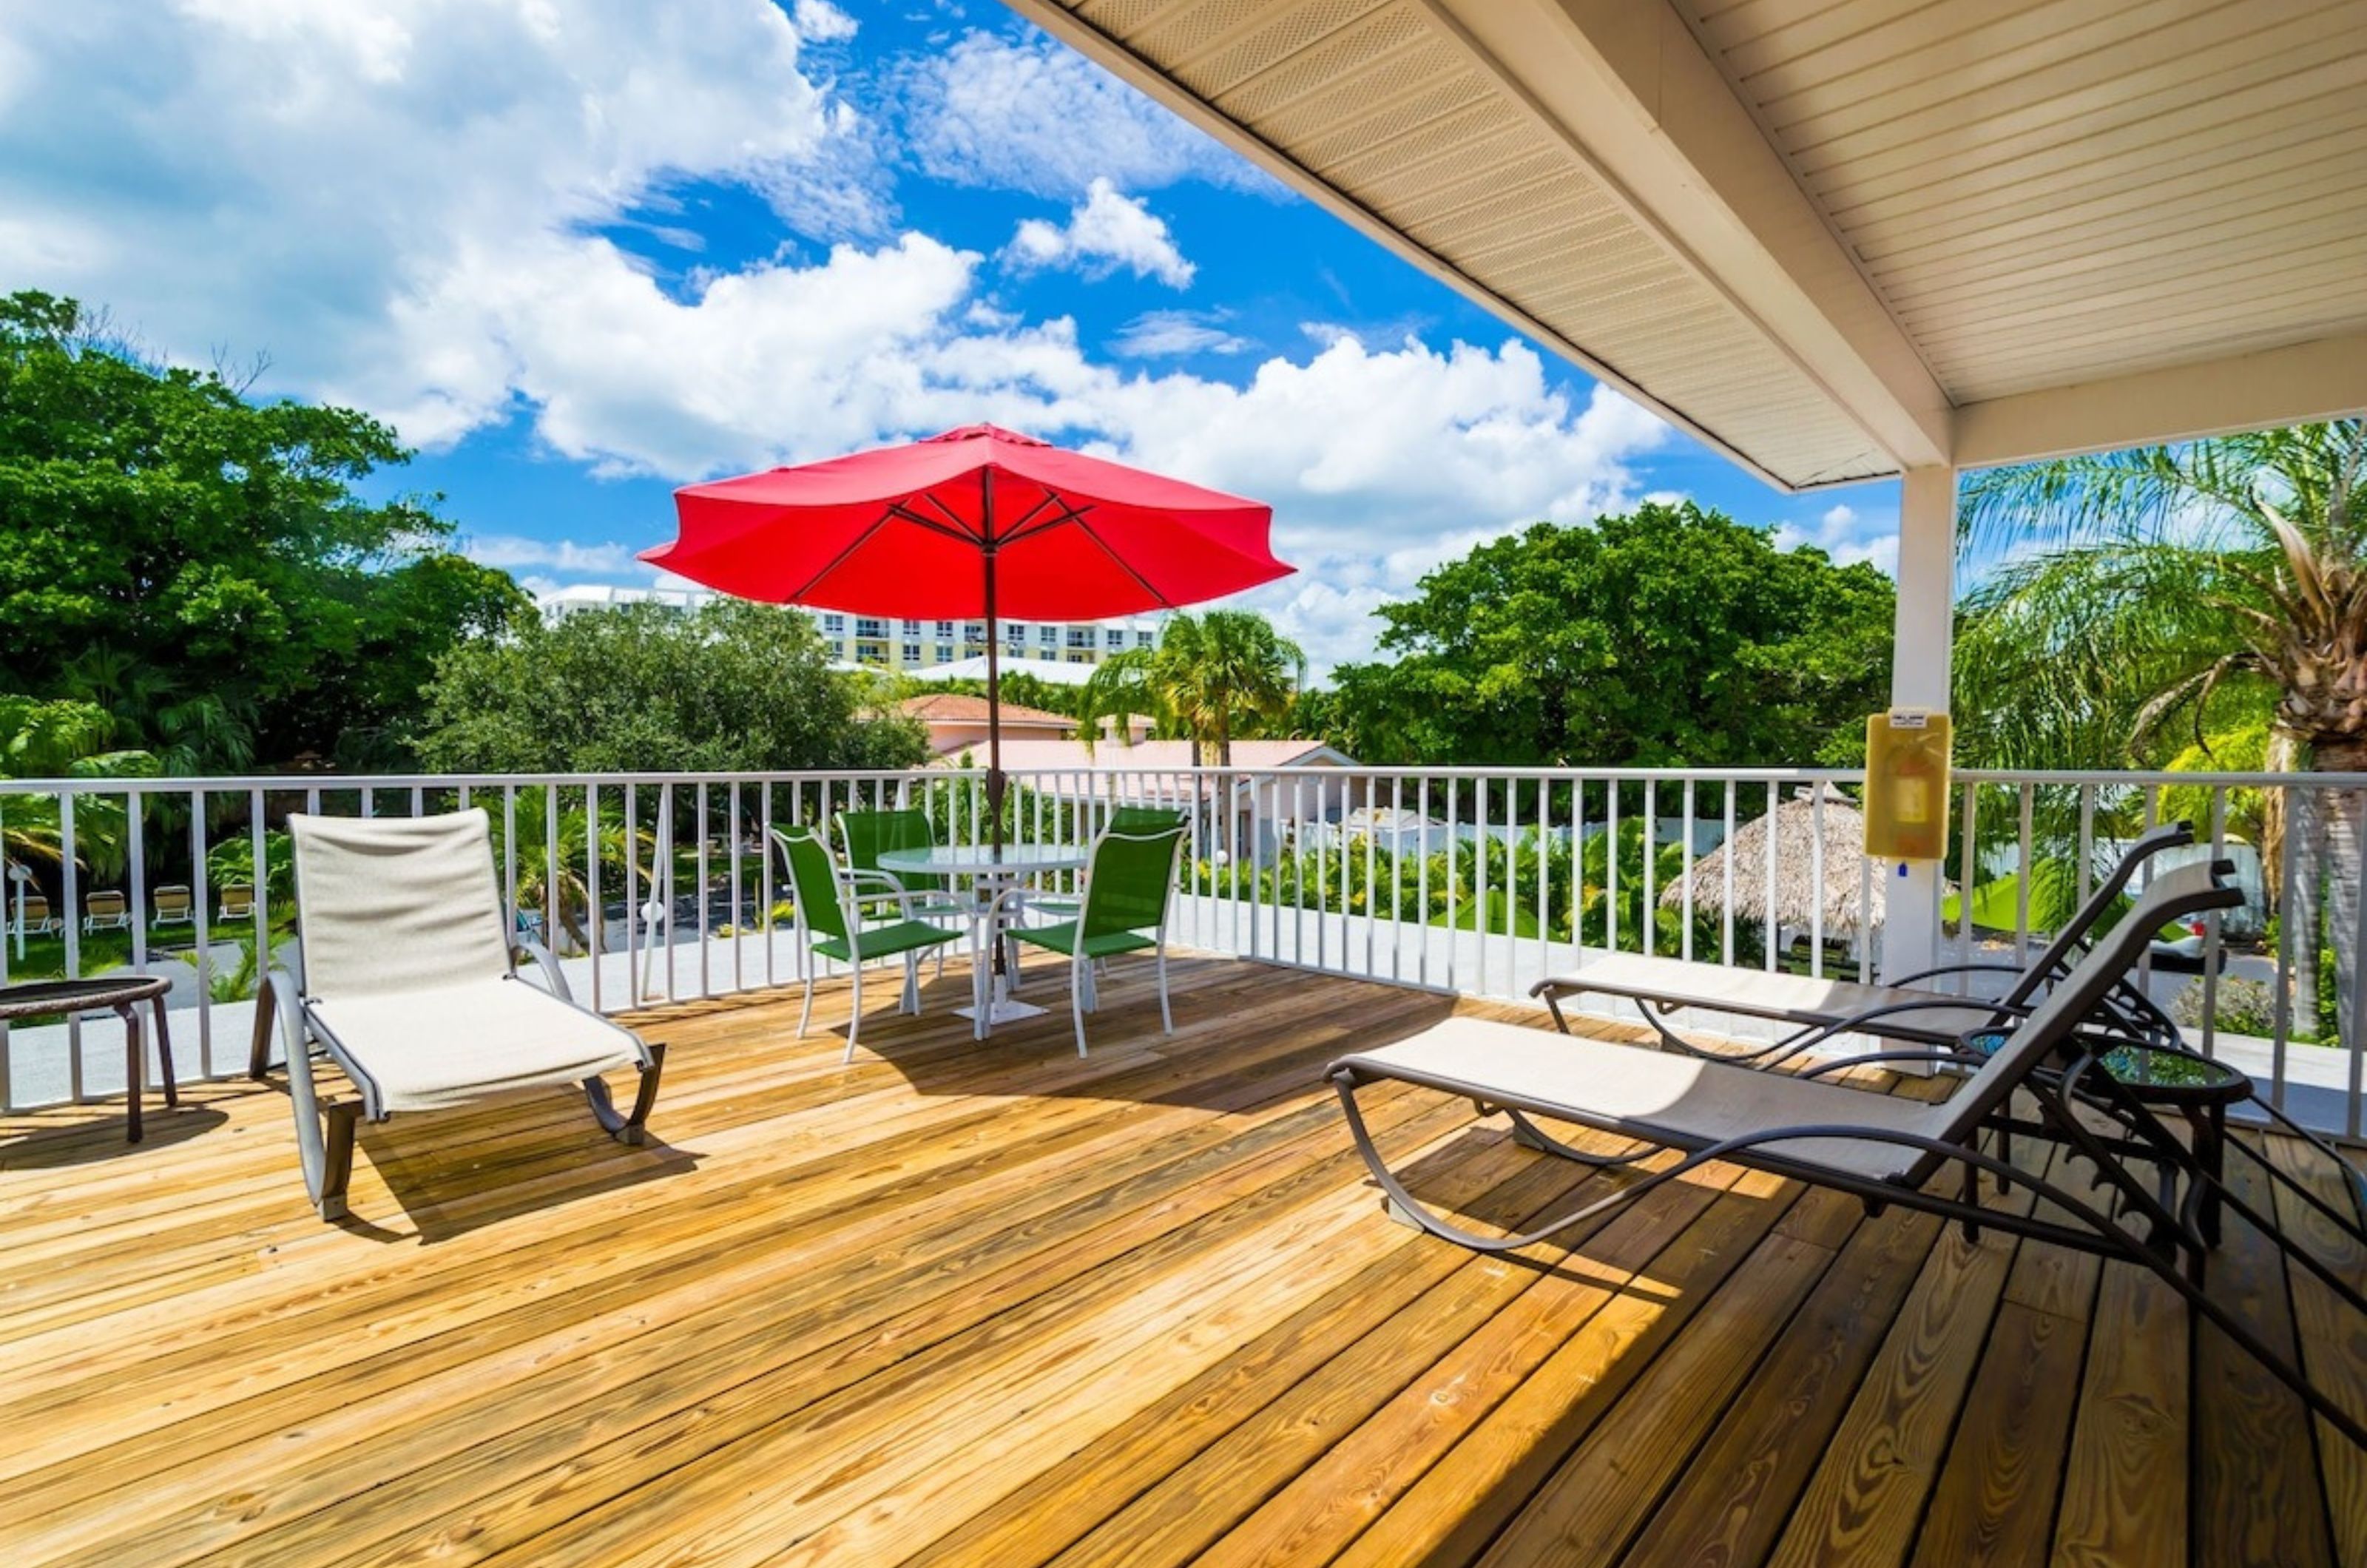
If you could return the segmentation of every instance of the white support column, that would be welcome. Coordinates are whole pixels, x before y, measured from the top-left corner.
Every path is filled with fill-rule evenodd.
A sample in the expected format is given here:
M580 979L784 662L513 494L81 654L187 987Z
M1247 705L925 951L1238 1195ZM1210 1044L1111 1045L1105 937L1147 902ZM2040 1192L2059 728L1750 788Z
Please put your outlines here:
M1908 468L1903 475L1891 705L1942 712L1950 709L1957 471L1949 466ZM1932 863L1907 863L1890 871L1881 951L1885 977L1926 968L1939 961L1941 866Z

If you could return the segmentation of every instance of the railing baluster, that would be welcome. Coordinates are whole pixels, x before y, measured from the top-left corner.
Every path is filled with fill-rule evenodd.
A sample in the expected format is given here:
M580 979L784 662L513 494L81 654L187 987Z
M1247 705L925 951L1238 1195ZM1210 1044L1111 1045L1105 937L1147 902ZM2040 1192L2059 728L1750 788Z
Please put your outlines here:
M2294 1000L2293 893L2295 884L2297 828L2304 819L2294 808L2305 796L2301 786L2289 784L2282 788L2282 837L2278 884L2284 906L2278 931L2272 1021L2271 1103L2285 1110L2288 1076L2287 1046L2291 1038ZM2303 998L2314 1023L2316 1015L2316 998Z
M1767 829L1764 848L1764 893L1762 942L1765 969L1770 972L1776 970L1782 931L1779 918L1777 874L1778 848L1774 815L1781 804L1781 786L1779 779L1770 778L1765 787L1763 814Z
M81 976L80 932L83 916L79 877L80 854L75 813L76 795L71 793L61 795L59 806L62 911L66 978L74 979ZM86 1099L81 1016L78 1012L68 1015L69 1087L71 1101L81 1104Z
M2034 785L2026 782L2020 786L2018 828L2015 962L2019 964L2028 963L2031 933L2030 897L2034 870L2033 861Z
M1643 953L1651 956L1657 951L1657 781L1647 777L1643 784L1642 873L1643 883L1639 936Z
M1538 979L1553 973L1555 967L1550 952L1550 899L1549 779L1541 777L1538 782L1535 819L1537 870Z
M1809 882L1810 900L1810 975L1820 980L1824 975L1825 907L1825 784L1820 779L1810 784L1811 864Z
M1977 822L1978 784L1968 782L1963 786L1963 830L1962 883L1958 896L1958 962L1969 964L1974 959L1973 911L1979 883L1978 827ZM1960 971L1953 979L1958 995L1970 993L1970 976Z
M696 838L695 869L697 912L697 928L699 951L699 995L703 998L713 995L710 970L710 899L708 787L706 780L697 781L694 819ZM874 805L876 810L882 806L878 791L875 787Z
M2206 1056L2215 1056L2215 1043L2218 969L2222 956L2221 911L2213 908L2204 916L2205 934L2203 953L2203 994L2200 1051ZM2211 792L2209 820L2210 854L2214 861L2225 855L2225 833L2227 801L2225 790L2214 787Z
M193 931L194 936L199 1075L210 1078L215 1075L212 1049L212 966L210 933L210 892L206 838L207 797L203 789L190 791L189 844L192 867Z
M590 1005L595 1012L603 1010L602 968L605 953L605 907L600 883L603 835L596 779L587 776L584 789L585 837L585 922L587 954L589 968Z
M1621 850L1619 829L1619 775L1614 773L1605 778L1606 812L1605 819L1606 865L1605 888L1605 952L1619 952L1618 859Z
M1688 776L1683 780L1682 796L1681 919L1680 956L1683 962L1694 961L1694 915L1695 823L1696 801L1694 778Z
M1723 813L1721 848L1722 890L1720 948L1720 964L1731 965L1736 962L1735 938L1736 853L1734 843L1737 823L1737 795L1740 781L1730 778L1725 782L1723 793Z
M1461 882L1461 825L1457 800L1459 779L1451 774L1448 781L1447 807L1446 923L1446 988L1451 991L1458 989L1459 948L1457 907Z

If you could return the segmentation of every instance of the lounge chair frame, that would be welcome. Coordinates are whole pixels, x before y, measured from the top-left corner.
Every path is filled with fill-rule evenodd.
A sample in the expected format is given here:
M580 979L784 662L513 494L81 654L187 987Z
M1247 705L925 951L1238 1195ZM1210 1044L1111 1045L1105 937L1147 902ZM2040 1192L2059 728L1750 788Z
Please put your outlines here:
M318 1013L313 1000L289 967L269 965L260 985L250 1046L249 1077L261 1082L269 1077L271 1036L276 1027L289 1077L301 1171L308 1196L324 1221L340 1220L348 1214L347 1193L358 1122L391 1121L376 1079ZM626 1032L640 1047L638 1087L630 1111L620 1113L604 1079L596 1075L580 1080L589 1111L603 1131L625 1145L641 1145L662 1078L667 1046ZM539 943L512 941L508 949L512 983L529 984L515 969L520 960L532 961L551 1000L613 1027L613 1021L578 1004L553 955ZM359 1098L322 1101L311 1069L316 1051L334 1062L356 1088ZM503 919L496 909L488 918Z
M1560 998L1591 991L1633 1001L1662 1049L1704 1059L1774 1068L1849 1034L1887 1037L1931 1048L1931 1055L1892 1054L1890 1061L1948 1060L1960 1031L1919 1027L1915 1014L1935 1011L1959 1014L1988 1009L1989 1026L2003 1027L2028 1014L2035 999L2091 949L2096 928L2141 867L2161 852L2194 843L2191 824L2181 821L2157 826L2136 840L2040 953L2024 965L1976 961L1935 965L1886 981L1884 989L1904 989L1944 977L1990 975L2016 976L2013 986L1995 998L1933 992L1852 1012L1800 1012L1781 1008L1739 1014L1797 1026L1766 1045L1751 1049L1704 1047L1674 1031L1668 1021L1682 1010L1738 1012L1732 998L1647 990L1591 979L1585 969L1536 981L1529 994L1544 1002L1561 1032L1571 1032ZM2138 986L2124 982L2098 1002L2099 1016L2117 1026L2130 1041L2174 1044L2177 1026Z
M2203 1290L2204 1270L2223 1208L2242 1217L2356 1311L2367 1315L2367 1298L2203 1164L2153 1111L2100 1068L2101 1054L2126 1042L2081 1026L2086 1008L2036 1020L2038 1030L1988 1081L1959 1091L1970 1098L1952 1136L1932 1136L1843 1119L1851 1089L1834 1087L1836 1119L1749 1130L1731 1137L1690 1139L1516 1093L1476 1077L1428 1072L1352 1055L1328 1069L1354 1144L1396 1219L1480 1254L1512 1254L1597 1219L1713 1162L1726 1162L1859 1198L1872 1216L1895 1204L1961 1225L1969 1238L1989 1229L2138 1264L2166 1281L2193 1311L2229 1337L2353 1443L2367 1450L2367 1424L2313 1386L2295 1366ZM1670 1148L1682 1157L1522 1233L1498 1236L1478 1234L1429 1212L1387 1166L1355 1103L1358 1089L1383 1080L1410 1083L1469 1100L1482 1114L1505 1112L1523 1145L1594 1168L1623 1168ZM2036 1103L2037 1116L2013 1124L2044 1134L2091 1166L2105 1201L2069 1190L1978 1146L2018 1092ZM1846 1140L1909 1149L1918 1156L1902 1175L1879 1178L1784 1150L1809 1140ZM2219 862L2208 891L2141 903L2139 917L2158 901L2161 916L2124 941L2102 944L2088 961L2135 960L2132 949L2169 918L2240 903L2240 894L2219 880L2233 867ZM2328 1146L2309 1139L2343 1171L2355 1213L2344 1215L2250 1148L2244 1152L2352 1237L2366 1240L2367 1186ZM1638 1144L1634 1150L1603 1156L1560 1142L1536 1125L1535 1117L1572 1120ZM1981 1177L2027 1190L2065 1218L1983 1206ZM2132 1163L2150 1165L2155 1179L2141 1179ZM1752 1072L1730 1063L1706 1071Z

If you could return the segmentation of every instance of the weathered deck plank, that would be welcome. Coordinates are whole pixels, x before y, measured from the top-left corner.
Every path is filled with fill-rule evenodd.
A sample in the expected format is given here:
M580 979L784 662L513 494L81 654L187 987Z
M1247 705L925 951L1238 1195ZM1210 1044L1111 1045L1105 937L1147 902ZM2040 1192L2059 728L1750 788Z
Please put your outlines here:
M873 1015L857 1065L837 1063L844 988L825 987L811 1036L794 1038L794 998L695 1004L650 1024L673 1048L651 1148L610 1144L567 1095L395 1124L365 1136L350 1225L322 1226L303 1203L280 1089L202 1084L134 1150L104 1107L0 1119L0 1562L543 1563L1336 1564L1884 1561L2220 1562L2271 1549L2291 1561L2359 1560L2367 1461L2316 1450L2275 1397L2139 1270L1989 1234L1975 1245L1925 1219L1714 1168L1516 1262L1476 1258L1387 1221L1351 1152L1319 1068L1334 1053L1421 1029L1455 1005L1432 995L1201 958L1177 965L1177 1034L1163 1037L1144 976L1119 966L1084 1060L1070 1052L1064 1009L980 1047L946 1010L968 987L951 971L920 1019ZM1523 1150L1464 1102L1384 1085L1365 1100L1384 1144L1417 1166L1420 1190L1485 1224L1515 1224L1622 1182ZM2214 1264L2214 1289L2354 1382L2361 1332L2237 1238Z

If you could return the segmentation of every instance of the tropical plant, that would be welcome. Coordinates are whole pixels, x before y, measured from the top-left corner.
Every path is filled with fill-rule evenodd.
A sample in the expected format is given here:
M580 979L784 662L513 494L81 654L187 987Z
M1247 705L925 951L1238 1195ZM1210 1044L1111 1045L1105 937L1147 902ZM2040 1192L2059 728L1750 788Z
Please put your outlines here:
M105 710L90 704L0 694L0 778L89 778L153 776L160 771L155 758L143 750L114 747L115 721ZM0 857L55 866L63 860L63 823L58 796L41 792L0 793ZM122 798L100 795L77 795L74 835L77 860L98 872L113 871L122 863L128 817Z
M1285 718L1306 672L1306 656L1296 644L1281 637L1263 615L1246 611L1213 610L1201 615L1177 614L1167 622L1156 649L1127 650L1101 663L1082 691L1075 711L1089 729L1101 718L1149 715L1161 731L1192 739L1195 761L1231 765L1231 742Z
M1962 527L1972 554L2002 557L1965 599L1956 659L1957 708L1968 755L1989 765L2107 766L2146 756L2180 732L2208 756L2214 733L2242 734L2265 715L2261 758L2268 770L2367 771L2367 421L2350 419L1985 471L1966 479L1960 499ZM2275 795L2261 803L2260 850L2271 874L2282 863L2281 837L2295 832L2301 877L2277 892L2285 916L2304 931L2294 980L2300 995L2313 994L2318 933L2335 952L2344 1039L2355 1039L2353 980L2363 831L2351 792L2300 792L2294 821L2282 821Z
M598 917L593 908L589 875L595 828L579 797L571 802L562 796L557 812L554 841L549 792L529 787L517 792L515 804L516 879L515 898L519 907L542 909L550 924L566 934L575 953L590 951L590 926ZM659 838L651 829L627 821L620 798L601 801L596 833L603 889L621 894L629 878L641 888L651 886ZM511 807L496 805L490 811L496 863L506 866L510 858Z

